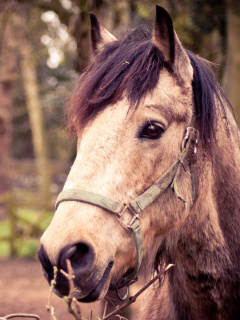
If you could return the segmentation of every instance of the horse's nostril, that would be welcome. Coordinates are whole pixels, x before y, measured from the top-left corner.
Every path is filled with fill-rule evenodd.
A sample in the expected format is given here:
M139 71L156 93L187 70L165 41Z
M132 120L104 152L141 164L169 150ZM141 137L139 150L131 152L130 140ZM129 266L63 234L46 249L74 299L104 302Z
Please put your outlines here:
M69 259L71 263L71 265L74 271L75 276L80 277L89 272L93 264L95 256L94 250L90 244L85 243L81 243L75 244L71 246L68 246L61 250L59 257L59 267L60 267L65 270L67 269L66 262L67 259Z
M41 246L38 252L38 257L40 261L45 272L45 276L47 279L49 283L50 283L54 276L54 272L53 267L44 248L45 247Z
M90 273L93 266L95 257L95 253L93 247L85 242L80 243L76 244L65 247L60 252L57 265L57 271L58 269L56 280L55 288L62 296L69 295L69 284L67 278L61 273L61 269L68 272L67 268L67 264L66 259L70 260L71 264L74 274L76 282L81 282L84 278L84 277ZM38 256L44 270L44 274L50 284L54 277L54 269L43 246L41 246L38 252Z

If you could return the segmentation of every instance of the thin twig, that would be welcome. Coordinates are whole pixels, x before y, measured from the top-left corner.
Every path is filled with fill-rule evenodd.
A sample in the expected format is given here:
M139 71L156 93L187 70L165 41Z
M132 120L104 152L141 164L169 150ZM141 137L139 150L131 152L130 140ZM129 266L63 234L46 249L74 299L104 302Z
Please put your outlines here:
M4 317L0 317L0 320L6 320L14 318L30 318L38 320L40 320L40 317L38 315L32 314L18 313L16 314L11 314Z
M56 266L54 266L54 277L52 281L51 282L50 291L49 289L48 303L46 307L48 312L49 313L52 320L57 320L54 313L54 308L55 307L51 306L51 298L53 290L56 284L57 272L58 271Z
M119 312L120 311L136 301L136 300L139 296L140 295L151 285L158 279L164 276L167 271L172 267L174 266L173 264L169 264L165 269L165 270L157 275L144 286L134 295L129 297L129 298L128 302L124 303L123 305L118 307L117 309L101 319L99 320L105 320L109 319L113 316L118 314Z
M128 320L128 319L120 315L116 315L117 318L118 316L119 320Z
M65 301L67 302L68 308L69 313L70 313L74 316L76 320L83 320L82 316L81 311L80 305L74 296L74 281L73 281L75 277L72 269L70 260L66 259L67 265L67 269L68 273L67 274L64 270L60 270L61 273L68 279L69 285L69 294L66 298L65 296Z
M106 316L107 307L108 303L107 300L104 307L103 318Z
M48 306L47 311L48 311L50 315L50 319L53 320L57 320L57 318L55 316L55 311L53 306Z

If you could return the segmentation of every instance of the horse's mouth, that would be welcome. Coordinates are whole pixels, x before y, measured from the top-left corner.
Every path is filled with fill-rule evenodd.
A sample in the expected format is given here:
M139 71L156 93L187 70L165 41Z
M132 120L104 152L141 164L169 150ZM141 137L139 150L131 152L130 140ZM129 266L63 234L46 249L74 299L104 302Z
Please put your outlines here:
M96 286L88 291L87 295L84 295L84 292L86 292L87 288L83 289L82 287L81 289L81 279L78 279L77 275L77 271L74 280L74 290L73 294L76 299L80 302L92 302L98 300L102 292L103 291L107 290L106 285L107 287L107 282L109 278L110 273L113 266L113 261L110 261L102 276L98 282ZM69 283L65 276L62 275L61 272L58 272L56 280L56 283L53 289L54 293L61 298L62 298L69 295L70 294L69 289ZM53 276L49 275L43 270L44 271L44 275L47 279L50 285L53 278Z
M109 277L110 272L113 266L113 261L111 261L108 265L105 271L104 272L102 277L95 288L86 296L84 298L76 299L80 302L91 302L95 301L99 298L106 283Z
M101 279L97 285L86 297L77 300L80 302L92 302L97 300L102 292L102 290L109 276L111 269L113 265L113 262L110 262L103 275ZM124 280L125 276L132 272L132 269L129 269L117 282L113 283L110 283L109 291L110 290L114 290L119 289L123 287L122 283Z
M117 288L122 288L121 284L123 279L125 275L129 273L131 271L129 271L122 276L117 282L108 284L110 288L107 288L107 283L109 279L110 282L109 276L113 266L114 262L110 261L97 285L85 296L83 296L83 292L78 284L81 283L81 280L78 281L77 277L75 277L74 284L75 289L73 294L78 301L81 302L87 303L88 302L93 302L99 299L101 294L105 291L107 292L107 289L113 290ZM60 274L59 273L57 279L56 284L54 290L55 294L62 298L62 297L70 295L69 294L69 285L67 279Z

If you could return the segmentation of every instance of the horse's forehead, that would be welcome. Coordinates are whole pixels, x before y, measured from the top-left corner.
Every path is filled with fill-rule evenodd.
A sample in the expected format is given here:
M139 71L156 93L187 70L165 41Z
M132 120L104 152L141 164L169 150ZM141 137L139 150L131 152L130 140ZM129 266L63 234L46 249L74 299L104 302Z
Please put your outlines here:
M181 83L181 85L180 86L180 81L174 75L170 74L167 70L163 69L160 74L158 83L152 92L152 95L151 93L146 96L147 101L148 100L153 99L151 100L156 100L160 98L164 101L163 102L164 104L165 100L167 105L170 101L175 103L177 101L181 102L183 100L192 98L192 88L191 81L188 82L190 83Z
M123 97L115 103L108 106L93 119L88 124L83 132L90 134L93 140L98 138L107 131L112 134L108 135L110 136L118 135L121 130L127 131L131 130L131 126L128 125L134 118L136 119L143 116L145 111L152 105L159 105L158 111L161 115L161 110L167 111L177 118L182 114L182 118L191 117L193 112L192 107L192 89L191 84L183 86L179 85L176 78L164 69L160 74L159 80L155 88L149 92L141 99L138 108L131 107L131 103L124 94Z
M81 133L78 140L78 157L85 159L85 160L89 158L89 162L93 162L92 157L98 156L97 165L105 166L104 162L108 162L109 160L118 148L123 135L124 137L127 130L131 130L130 126L127 125L126 120L128 116L129 105L128 104L128 100L126 98L119 100L116 104L106 107L105 109L98 113L98 115L89 122Z
M164 117L168 116L166 120L170 120L169 123L173 120L178 121L188 121L192 118L193 114L193 95L191 83L180 86L178 80L173 76L166 71L160 73L159 80L155 88L146 95L141 101L135 113L140 116L140 119L144 114L148 115L149 110L159 115Z
M82 133L81 137L85 135L92 137L93 140L99 137L104 133L108 132L110 137L118 133L119 129L123 128L129 109L129 105L128 101L126 97L124 97L116 103L108 106L103 110L94 118L88 123Z

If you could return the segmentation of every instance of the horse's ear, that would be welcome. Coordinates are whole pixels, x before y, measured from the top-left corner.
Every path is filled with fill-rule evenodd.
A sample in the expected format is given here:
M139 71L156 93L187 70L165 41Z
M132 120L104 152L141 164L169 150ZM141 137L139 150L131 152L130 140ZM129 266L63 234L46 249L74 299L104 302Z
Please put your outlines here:
M162 6L156 5L156 18L154 31L153 36L153 42L162 54L164 60L176 74L180 76L184 80L188 81L192 79L193 75L193 71L188 57L178 38L178 37L174 30L172 20L169 14Z
M154 43L162 54L165 62L169 63L171 65L174 63L175 49L174 32L172 20L169 14L162 6L156 5L156 16L154 32L153 41Z
M117 40L116 38L101 25L100 24L97 19L94 13L91 12L90 14L91 24L91 41L93 53L95 53L105 45L113 41Z

